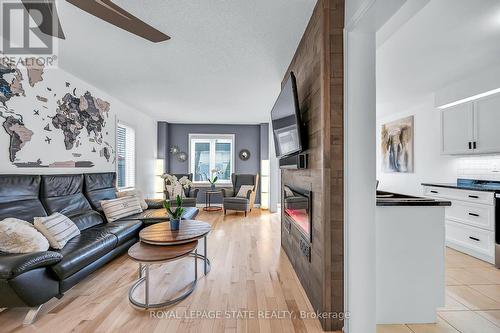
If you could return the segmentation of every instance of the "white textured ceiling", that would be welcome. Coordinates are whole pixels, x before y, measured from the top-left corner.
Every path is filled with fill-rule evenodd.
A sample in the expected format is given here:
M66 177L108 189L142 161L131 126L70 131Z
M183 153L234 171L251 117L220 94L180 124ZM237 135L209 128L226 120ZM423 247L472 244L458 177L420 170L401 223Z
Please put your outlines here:
M255 123L268 120L270 111L280 90L280 82L291 60L313 10L316 0L115 0L117 4L172 37L169 41L157 44L144 40L96 18L61 0L57 2L61 23L67 39L59 43L59 63L60 67L157 119L175 122L222 123Z
M450 84L491 66L500 64L500 0L432 0L377 49L377 115L382 117L391 113L405 110L420 103L425 97Z

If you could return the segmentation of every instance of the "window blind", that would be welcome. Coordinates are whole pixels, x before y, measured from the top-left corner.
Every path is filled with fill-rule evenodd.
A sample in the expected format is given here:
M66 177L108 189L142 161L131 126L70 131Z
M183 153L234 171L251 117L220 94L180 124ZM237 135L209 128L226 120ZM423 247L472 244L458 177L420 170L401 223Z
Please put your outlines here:
M129 126L119 123L117 127L117 180L119 188L131 188L135 187L135 130Z

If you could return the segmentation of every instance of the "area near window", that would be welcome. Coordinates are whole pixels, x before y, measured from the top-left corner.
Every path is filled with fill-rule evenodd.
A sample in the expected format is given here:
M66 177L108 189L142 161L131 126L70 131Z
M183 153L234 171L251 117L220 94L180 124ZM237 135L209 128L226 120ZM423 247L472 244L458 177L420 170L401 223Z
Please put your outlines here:
M135 130L129 126L119 122L117 126L117 188L131 188L135 187Z
M199 183L206 183L216 175L218 179L217 183L231 183L231 175L234 171L234 134L223 134L219 135L205 134L189 134L190 166L189 172L193 174L193 181Z

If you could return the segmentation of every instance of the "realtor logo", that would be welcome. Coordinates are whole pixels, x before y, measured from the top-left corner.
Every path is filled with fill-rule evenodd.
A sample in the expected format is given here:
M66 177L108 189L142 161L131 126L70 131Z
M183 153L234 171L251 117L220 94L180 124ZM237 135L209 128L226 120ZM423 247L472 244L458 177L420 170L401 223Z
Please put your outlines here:
M13 2L11 1L2 0L1 11L2 44L0 49L4 55L15 56L27 55L54 56L57 38L54 37L64 38L59 23L57 15L52 14L57 13L54 0L26 0Z

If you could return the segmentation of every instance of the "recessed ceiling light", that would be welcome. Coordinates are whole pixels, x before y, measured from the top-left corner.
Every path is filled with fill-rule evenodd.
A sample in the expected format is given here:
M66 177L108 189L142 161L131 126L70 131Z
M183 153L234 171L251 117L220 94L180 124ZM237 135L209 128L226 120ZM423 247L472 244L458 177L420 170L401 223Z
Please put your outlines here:
M471 101L475 100L488 96L498 93L500 93L500 88L496 88L498 89L491 90L484 93L478 94L473 96L458 100L454 102L450 103L440 106L438 106L438 109L444 109L461 104Z

